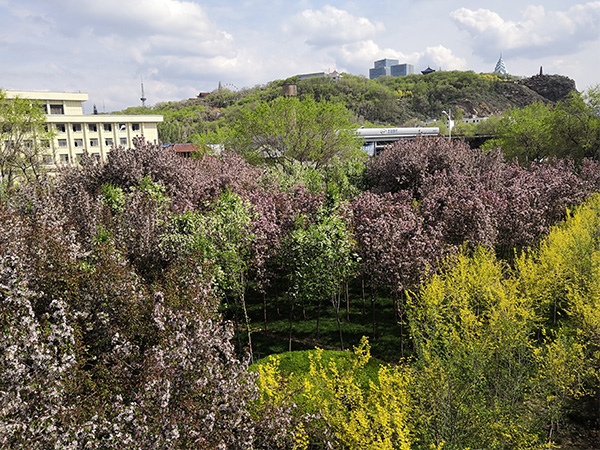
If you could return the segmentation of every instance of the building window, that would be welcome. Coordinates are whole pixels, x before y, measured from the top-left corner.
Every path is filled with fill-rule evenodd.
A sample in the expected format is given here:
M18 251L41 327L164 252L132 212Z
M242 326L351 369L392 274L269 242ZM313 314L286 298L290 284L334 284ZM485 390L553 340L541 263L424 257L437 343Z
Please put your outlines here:
M126 146L127 144L127 138L120 138L120 145L122 146Z
M111 146L112 148L113 144L113 138L106 138L105 141L105 145L107 146Z
M83 147L83 139L75 139L74 142L74 146L77 147Z
M94 133L98 131L98 129L97 124L88 124L88 128L89 132L93 132Z
M51 155L43 155L42 160L43 158L43 164L45 165L49 165L53 164L53 159Z
M107 132L112 132L112 124L104 124L103 127L104 131Z
M73 124L72 127L73 132L81 132L82 130L82 125L80 124Z
M68 164L69 162L69 155L67 154L61 154L60 157L60 162L63 164Z
M55 124L57 132L61 133L65 133L66 131L66 125L64 124Z
M140 124L135 123L133 124L132 125L132 131L140 131Z
M97 147L99 143L98 139L96 138L91 138L90 141L90 146L93 147Z
M79 162L81 161L83 157L83 153L77 153L76 156L76 161Z
M67 140L65 139L58 139L58 147L61 148L66 148L67 146Z
M64 114L64 105L52 104L50 106L50 114Z
M25 140L24 143L25 148L30 149L33 147L33 141L31 140Z
M100 154L98 153L92 153L91 155L96 161L100 161Z

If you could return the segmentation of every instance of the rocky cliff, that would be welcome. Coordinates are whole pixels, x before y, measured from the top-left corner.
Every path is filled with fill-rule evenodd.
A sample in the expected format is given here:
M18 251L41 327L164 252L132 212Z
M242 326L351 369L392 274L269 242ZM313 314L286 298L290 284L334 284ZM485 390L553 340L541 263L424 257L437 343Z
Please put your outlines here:
M566 99L576 88L575 81L565 76L557 75L537 75L532 77L521 80L519 84L528 88L549 101L554 103Z

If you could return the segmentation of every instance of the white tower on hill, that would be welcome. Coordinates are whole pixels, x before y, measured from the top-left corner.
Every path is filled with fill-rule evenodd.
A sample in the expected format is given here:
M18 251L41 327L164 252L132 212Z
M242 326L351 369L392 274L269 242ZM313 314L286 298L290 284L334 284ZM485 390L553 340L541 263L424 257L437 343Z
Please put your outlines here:
M508 73L506 69L506 67L501 54L500 57L495 67L494 72L503 75L507 75Z

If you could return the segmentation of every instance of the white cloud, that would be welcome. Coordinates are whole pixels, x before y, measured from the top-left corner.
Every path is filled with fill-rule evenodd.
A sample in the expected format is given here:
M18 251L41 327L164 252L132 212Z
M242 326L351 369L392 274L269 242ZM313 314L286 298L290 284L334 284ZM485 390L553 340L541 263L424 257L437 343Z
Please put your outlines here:
M282 26L285 33L304 36L307 44L317 47L325 47L338 44L351 43L368 39L386 29L380 22L373 23L368 18L354 16L346 11L338 9L327 4L320 10L305 10L295 16Z
M441 68L444 70L465 70L468 68L467 61L463 58L458 57L449 49L441 45L431 47L427 47L423 52L418 54L418 64L421 66L430 66L433 68Z
M566 11L547 11L542 5L530 5L523 10L521 20L517 21L506 20L497 13L487 9L470 10L464 7L450 13L451 17L459 27L470 35L475 53L489 60L495 58L500 51L509 51L513 54L538 56L542 53L548 55L559 55L569 53L575 48L597 39L600 34L600 0L588 3L575 5Z
M54 5L64 10L63 19L71 24L67 27L62 27L60 23L56 23L56 30L70 39L97 39L110 51L117 51L129 54L138 62L161 55L195 55L201 57L214 57L220 55L235 57L235 43L232 34L218 29L201 6L195 2L176 0L104 0L100 2L96 0L55 0Z
M440 45L432 47L428 47L421 51L415 52L408 54L389 48L382 49L374 42L370 40L344 45L336 52L336 59L341 66L352 68L351 73L362 72L368 73L368 67L373 67L373 62L382 58L398 59L400 64L405 63L414 65L416 73L428 66L436 69L441 68L445 70L464 70L468 67L466 60L453 54L452 50Z

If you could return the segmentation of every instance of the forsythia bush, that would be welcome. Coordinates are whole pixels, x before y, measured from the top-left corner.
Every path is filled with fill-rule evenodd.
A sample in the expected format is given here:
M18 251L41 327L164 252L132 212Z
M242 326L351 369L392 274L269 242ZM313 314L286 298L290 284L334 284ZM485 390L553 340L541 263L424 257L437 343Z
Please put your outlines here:
M278 404L293 402L303 410L307 417L312 416L324 429L324 436L328 436L329 442L323 443L333 448L346 449L384 450L398 449L407 450L411 448L412 437L410 420L411 414L408 386L412 379L410 373L402 369L381 365L376 380L365 381L361 375L370 358L370 348L367 338L363 337L359 346L355 347L351 360L348 364L338 360L323 361L323 350L317 349L310 356L310 369L307 376L292 375L287 379L283 377L279 369L279 361L277 356L270 357L267 362L259 367L260 376L258 383L263 401ZM319 444L310 438L314 436L298 435L294 448L303 449L309 448L310 444Z
M533 348L530 336L532 328L533 311L527 299L518 295L514 282L504 276L502 266L490 251L480 248L471 255L460 254L447 271L434 277L415 295L411 296L408 309L411 331L416 348L414 397L418 410L419 425L417 434L423 443L450 449L477 448L495 449L516 448L536 448L538 423L529 409L527 395L534 383L535 369L531 362Z

